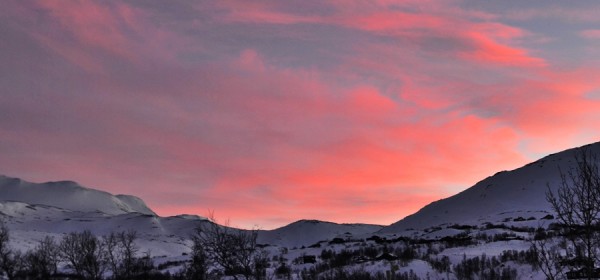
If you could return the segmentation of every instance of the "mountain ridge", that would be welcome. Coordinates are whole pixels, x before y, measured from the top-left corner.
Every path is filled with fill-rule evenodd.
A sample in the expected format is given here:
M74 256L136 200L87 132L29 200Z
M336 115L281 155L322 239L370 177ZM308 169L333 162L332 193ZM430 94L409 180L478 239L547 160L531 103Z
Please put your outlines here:
M259 243L291 247L309 246L319 242L337 237L345 239L369 237L373 234L412 234L411 231L456 224L479 225L483 223L501 223L507 220L522 218L538 220L552 212L549 204L544 200L548 182L553 190L559 186L560 178L559 167L566 171L574 165L574 151L579 148L573 148L547 156L510 171L501 171L478 182L474 185L455 195L430 203L416 212L388 226L365 224L341 224L325 221L302 219L272 230L259 230ZM185 243L198 225L207 220L198 216L185 214L169 217L159 217L139 197L121 194L116 195L82 186L72 181L58 181L42 183L32 183L16 178L0 175L0 214L10 218L11 225L22 231L32 230L60 234L73 230L80 230L86 228L95 228L98 234L103 234L107 231L128 228L146 229L149 240L165 234L177 239L180 245ZM600 142L582 146L600 155ZM128 221L135 221L135 226L124 224ZM29 216L36 216L37 221Z
M18 231L21 235L28 236L32 233L62 234L72 231L89 230L98 235L104 235L111 231L124 230L144 231L141 236L155 251L167 254L189 250L187 242L197 227L208 221L206 218L195 215L183 214L167 217L157 216L139 197L121 194L115 195L102 191L82 186L75 182L66 180L41 183L33 183L17 178L0 175L0 214L12 230ZM300 220L275 229L258 231L259 243L290 247L309 246L319 241L328 240L339 236L346 237L373 232L383 227L379 225L353 224L339 224L325 221L309 220ZM161 240L172 243L175 249L164 249L162 243L155 240ZM25 239L20 243L28 243Z
M0 201L19 201L31 204L38 204L58 207L81 212L97 211L105 213L109 215L115 215L133 212L137 212L150 215L157 215L140 198L130 195L114 195L108 192L82 186L73 181L53 181L41 183L33 183L17 178L0 175Z
M538 218L552 211L550 204L546 200L545 194L548 188L554 192L560 185L560 180L561 169L564 173L571 168L575 162L575 152L583 148L594 154L600 154L600 141L579 147L569 149L554 153L510 171L501 171L478 182L474 185L452 196L432 202L414 213L382 229L380 233L396 233L414 229L422 230L426 228L457 223L477 224L484 220L488 222L500 222L513 216L529 216Z

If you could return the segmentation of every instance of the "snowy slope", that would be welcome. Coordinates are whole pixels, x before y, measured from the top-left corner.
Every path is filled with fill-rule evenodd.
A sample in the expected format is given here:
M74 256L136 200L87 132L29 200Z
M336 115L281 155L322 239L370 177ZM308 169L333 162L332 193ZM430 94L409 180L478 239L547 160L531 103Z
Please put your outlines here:
M422 230L428 228L441 225L462 224L478 225L484 222L500 222L508 219L521 217L526 218L533 217L538 219L552 212L550 205L546 200L547 185L554 191L560 186L560 170L566 171L575 166L574 152L575 148L558 153L553 154L515 170L500 172L479 182L472 187L454 196L431 203L417 212L381 230L381 233L400 233L410 229ZM600 142L585 146L593 153L600 154Z
M301 220L280 228L268 231L259 231L258 243L276 245L284 247L292 247L309 246L321 241L327 241L337 237L345 239L351 239L358 236L375 232L383 227L378 225L358 224L339 224L328 222L313 220Z
M204 218L192 215L183 215L168 217L162 217L134 212L117 215L110 215L97 211L89 212L73 211L58 207L12 201L2 201L0 205L0 215L11 231L16 247L26 250L31 248L46 235L59 237L73 231L89 230L96 235L100 236L119 231L136 231L139 237L138 241L143 250L152 252L153 256L165 256L174 257L190 251L191 245L191 237L198 226L204 225L209 222ZM308 246L320 241L329 241L336 237L351 239L357 236L374 232L383 226L355 224L339 224L317 221L308 221L302 220L275 230L262 230L258 232L258 243L290 248L295 247Z
M16 248L29 249L46 235L58 237L70 232L88 230L99 236L113 232L135 230L139 236L139 242L144 251L149 250L153 255L178 256L185 252L189 252L191 243L190 238L198 226L208 223L207 219L194 215L181 215L170 217L159 217L138 197L126 195L113 195L105 192L83 187L73 182L67 181L37 184L0 175L0 218L10 227ZM320 241L326 241L338 237L346 239L379 230L383 226L355 224L338 224L326 222L302 220L275 230L262 230L258 232L258 243L277 246L290 247L308 246Z
M136 197L127 195L113 195L109 193L93 189L83 187L74 182L67 181L40 183L32 183L21 180L17 178L12 178L0 175L0 201L16 201L25 202L29 204L37 204L57 207L75 211L88 212L97 211L112 215L122 214L134 212L151 215L156 215L142 200Z
M177 216L171 217L160 217L153 215L134 212L117 215L110 215L97 211L89 212L73 211L62 208L37 204L33 205L24 202L4 201L0 203L0 216L11 231L11 242L18 248L24 250L29 249L45 236L54 236L59 238L64 234L75 231L89 230L96 235L101 236L111 232L126 231L137 231L140 245L144 251L151 251L153 255L167 255L174 256L189 251L189 240L195 228L208 221L199 217L194 218Z

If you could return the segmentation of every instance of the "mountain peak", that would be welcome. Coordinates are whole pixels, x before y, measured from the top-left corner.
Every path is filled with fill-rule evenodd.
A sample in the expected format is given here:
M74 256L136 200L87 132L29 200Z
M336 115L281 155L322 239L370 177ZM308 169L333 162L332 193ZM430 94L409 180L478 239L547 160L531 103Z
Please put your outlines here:
M110 215L115 215L135 212L152 215L157 215L139 198L134 196L124 195L113 195L107 192L84 187L73 181L57 181L41 183L32 183L16 178L0 175L0 201L17 201L32 204L46 205L65 209L73 211L88 212L94 212L98 211Z

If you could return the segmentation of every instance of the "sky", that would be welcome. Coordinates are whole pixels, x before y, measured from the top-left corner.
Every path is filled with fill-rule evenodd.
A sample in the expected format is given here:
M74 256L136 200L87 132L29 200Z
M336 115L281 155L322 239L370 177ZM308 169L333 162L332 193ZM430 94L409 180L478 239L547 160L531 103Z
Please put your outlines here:
M139 196L160 215L195 214L203 216L213 210L216 218L240 227L276 228L300 219L316 219L336 222L390 224L432 202L454 194L499 171L516 168L551 153L600 140L600 4L596 1L428 1L424 0L316 1L59 1L3 0L0 18L0 174L36 182L72 180L91 188Z

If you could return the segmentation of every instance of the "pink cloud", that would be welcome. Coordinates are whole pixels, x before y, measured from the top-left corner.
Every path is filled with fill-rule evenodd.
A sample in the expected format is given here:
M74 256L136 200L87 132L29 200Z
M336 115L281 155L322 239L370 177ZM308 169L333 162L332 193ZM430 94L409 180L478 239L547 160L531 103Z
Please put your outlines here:
M277 11L276 7L277 5L275 1L268 4L264 2L232 1L219 1L216 5L221 9L227 10L227 16L225 20L236 22L251 22L275 24L286 24L309 23L314 23L319 21L319 19L315 17L298 15Z
M599 101L586 98L586 94L600 87L597 81L598 69L579 65L567 69L528 44L535 35L524 27L506 23L493 12L462 9L446 2L397 1L361 2L311 2L301 8L287 2L221 1L215 4L205 3L181 17L188 7L156 7L151 3L72 3L48 2L10 5L11 17L1 17L15 44L0 45L1 53L21 54L4 58L3 73L11 74L6 93L0 95L0 124L0 147L11 152L0 158L2 172L35 180L71 179L110 191L140 195L162 215L192 212L203 215L208 208L240 225L271 227L302 218L316 218L342 222L391 223L432 201L460 191L447 186L466 187L499 170L514 168L533 159L529 153L547 153L579 144L585 131L587 139L597 137Z
M66 3L59 1L42 1L33 3L29 2L19 2L12 8L23 16L17 19L27 26L38 26L29 33L34 39L39 40L41 44L57 53L72 63L79 66L88 71L99 73L111 71L109 64L125 60L124 64L133 63L138 65L145 64L149 61L175 62L177 52L185 52L191 42L152 22L150 12L124 3L111 3L107 2L97 3L81 1ZM195 49L201 49L199 45Z
M579 33L583 38L590 39L600 39L600 29L587 29L589 30L584 30Z
M129 39L122 32L122 27L132 22L133 12L131 8L120 4L114 6L104 5L88 2L82 2L66 3L59 1L43 1L38 3L59 21L57 28L70 30L75 39L86 45L99 48L120 56L130 59L134 56L133 51L127 47Z
M483 17L481 12L441 8L437 5L410 2L399 4L403 9L418 7L417 11L409 12L389 9L394 3L362 4L349 5L339 3L333 4L337 11L331 15L319 17L314 16L302 18L278 11L276 5L256 4L247 5L237 2L226 2L230 11L230 18L242 21L251 21L261 23L279 23L292 24L305 23L339 25L344 27L398 37L405 37L409 39L423 42L431 37L440 36L454 38L458 41L462 41L467 48L458 51L456 55L484 62L515 66L522 66L537 67L545 65L544 59L532 56L526 49L515 46L514 41L527 35L523 30L497 22L481 22L480 19L490 20L494 17L488 14Z
M484 62L501 64L509 66L528 67L539 67L547 65L544 59L533 56L525 49L509 45L516 39L521 38L526 34L522 30L512 27L500 24L480 24L473 26L472 31L465 35L472 40L476 47L474 52L466 53L467 57Z

